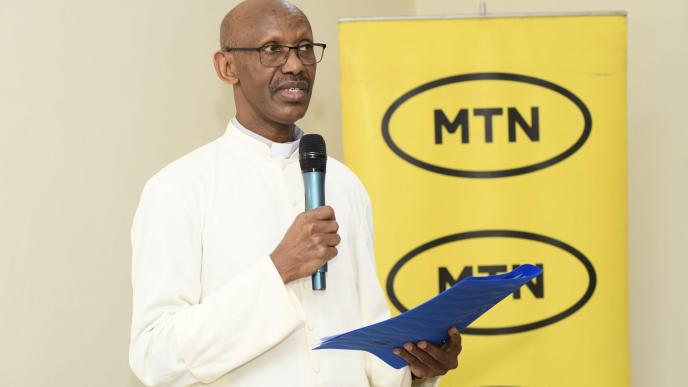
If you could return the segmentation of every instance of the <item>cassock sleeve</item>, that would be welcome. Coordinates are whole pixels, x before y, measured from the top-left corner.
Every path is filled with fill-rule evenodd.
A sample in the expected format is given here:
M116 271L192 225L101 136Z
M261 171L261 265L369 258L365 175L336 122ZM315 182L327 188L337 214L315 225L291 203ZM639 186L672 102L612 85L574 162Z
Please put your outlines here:
M133 253L132 265L133 311L129 359L131 368L145 385L183 386L200 382L209 383L273 347L294 331L302 322L299 301L284 285L269 256L246 257L255 262L215 292L201 297L202 230L203 216L194 203L175 195L173 190L151 178L144 189L134 220L131 234Z
M359 294L364 322L367 325L388 319L390 314L383 292L377 277L373 240L373 227L370 200L367 196L365 211L357 239L356 254L358 261ZM413 381L408 367L404 367L398 370L388 365L373 355L366 352L366 370L370 385L374 387L392 387L405 386L431 387L439 385L439 377L422 379Z

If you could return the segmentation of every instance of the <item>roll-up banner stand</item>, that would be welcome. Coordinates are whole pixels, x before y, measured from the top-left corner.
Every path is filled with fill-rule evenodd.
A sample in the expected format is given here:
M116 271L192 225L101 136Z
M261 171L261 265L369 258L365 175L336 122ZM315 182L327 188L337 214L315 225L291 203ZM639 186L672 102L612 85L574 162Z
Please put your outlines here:
M365 184L373 203L378 274L393 313L402 313L464 278L506 272L523 263L537 264L544 273L498 305L464 331L460 368L442 378L441 386L629 386L627 271L626 62L626 17L624 12L470 17L345 19L339 20L344 158Z

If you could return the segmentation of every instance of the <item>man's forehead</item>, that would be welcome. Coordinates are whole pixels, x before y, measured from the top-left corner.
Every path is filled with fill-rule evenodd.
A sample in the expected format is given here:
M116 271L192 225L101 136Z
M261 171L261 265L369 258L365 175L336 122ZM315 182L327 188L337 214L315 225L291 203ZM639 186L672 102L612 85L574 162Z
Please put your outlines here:
M285 43L294 39L300 40L309 38L312 39L312 34L310 25L305 17L292 14L286 14L267 14L260 18L256 19L248 29L245 36L250 39L253 43L263 43L272 42Z

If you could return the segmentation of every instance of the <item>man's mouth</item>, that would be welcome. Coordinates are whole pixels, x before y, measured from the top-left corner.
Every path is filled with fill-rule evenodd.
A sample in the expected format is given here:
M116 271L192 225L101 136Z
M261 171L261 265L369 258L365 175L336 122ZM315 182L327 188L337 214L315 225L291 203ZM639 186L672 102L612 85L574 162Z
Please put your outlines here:
M303 100L307 97L308 89L309 84L304 81L298 81L294 82L287 82L283 84L278 87L278 93L281 97L287 101L292 102L298 102Z

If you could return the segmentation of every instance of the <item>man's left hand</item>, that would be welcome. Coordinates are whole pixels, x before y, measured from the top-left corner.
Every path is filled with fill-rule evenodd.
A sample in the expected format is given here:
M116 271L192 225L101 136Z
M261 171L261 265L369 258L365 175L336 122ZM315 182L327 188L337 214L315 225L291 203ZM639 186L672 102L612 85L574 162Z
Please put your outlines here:
M413 375L417 378L422 378L433 377L446 374L449 370L457 368L458 362L458 356L461 351L461 337L455 326L448 331L450 340L439 347L433 345L426 341L421 341L416 344L409 342L404 344L403 348L395 348L393 352L407 362Z

